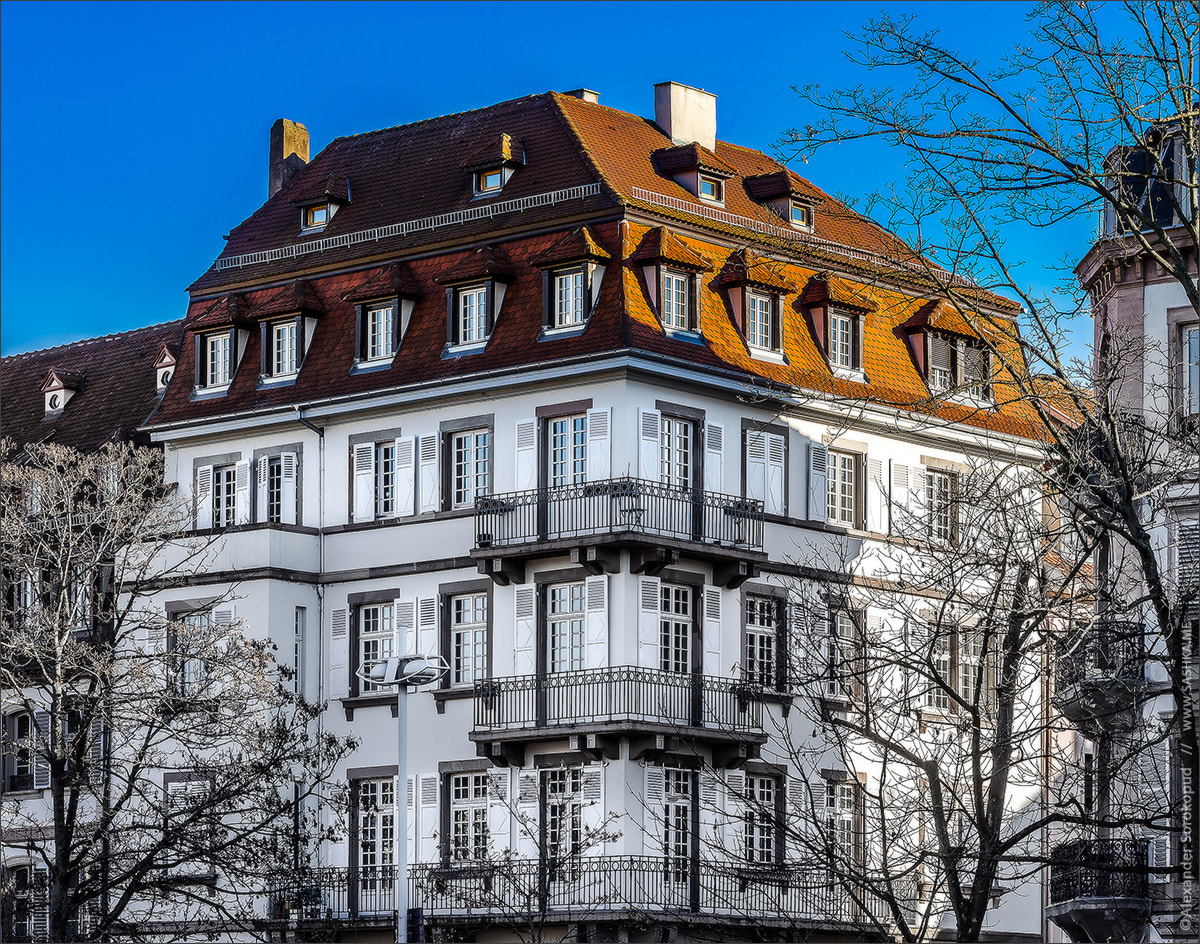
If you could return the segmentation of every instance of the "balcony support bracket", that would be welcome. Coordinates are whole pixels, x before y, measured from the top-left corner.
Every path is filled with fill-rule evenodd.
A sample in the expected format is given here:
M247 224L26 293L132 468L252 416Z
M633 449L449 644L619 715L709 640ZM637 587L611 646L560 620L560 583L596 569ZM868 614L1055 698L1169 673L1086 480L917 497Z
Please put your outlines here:
M681 752L681 739L668 735L658 734L647 736L630 738L630 759L654 761L661 759L664 754Z
M477 755L489 759L493 765L500 767L520 767L525 765L525 749L523 745L499 741L481 741L476 743Z
M589 545L570 549L570 558L572 563L582 566L589 574L596 575L604 573L620 573L620 550L601 546Z
M643 574L649 576L657 576L664 568L678 563L680 556L678 550L667 548L658 547L644 550L631 556L631 572L635 574Z
M736 589L740 587L748 580L758 577L760 572L758 565L752 562L743 560L736 560L714 565L713 574L714 583L727 589Z
M730 744L714 746L713 753L713 768L742 768L748 760L756 759L760 755L759 744L734 743Z
M620 759L620 738L616 736L592 733L590 734L574 735L569 738L570 750L579 751L595 761L601 761L606 759L613 760Z
M512 584L524 584L526 577L524 561L516 559L496 557L483 559L478 562L478 569L480 573L489 577L499 586L508 586Z

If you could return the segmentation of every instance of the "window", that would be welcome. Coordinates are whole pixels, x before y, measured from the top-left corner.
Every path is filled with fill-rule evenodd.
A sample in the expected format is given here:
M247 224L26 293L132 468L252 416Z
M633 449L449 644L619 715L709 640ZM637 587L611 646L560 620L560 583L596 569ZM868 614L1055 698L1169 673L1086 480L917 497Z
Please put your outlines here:
M394 637L394 605L390 603L359 606L358 614L358 666L362 667L368 664L388 659L393 655ZM360 693L367 693L382 690L381 686L369 681L359 680Z
M774 300L771 296L747 291L746 298L746 338L748 346L764 350L778 351L780 347L774 314Z
M296 694L303 698L306 694L305 676L306 672L306 661L307 633L306 629L307 615L307 607L297 606L294 611L293 659L292 666L294 674L293 679L293 689Z
M663 583L661 587L660 630L660 667L664 672L687 673L691 671L691 650L693 623L693 590L689 587Z
M475 190L477 194L499 191L503 187L504 177L502 168L492 168L479 171L475 175Z
M845 610L835 610L830 614L826 638L826 654L827 672L826 693L830 698L845 699L856 699L864 682L863 673L865 668L858 614Z
M664 415L660 419L660 482L682 488L689 488L692 484L693 422Z
M394 355L395 313L396 309L393 303L367 306L364 317L365 359L369 361L388 358Z
M830 781L825 783L825 806L824 817L826 832L826 839L836 858L830 863L833 868L837 859L855 861L859 860L858 788L853 781Z
M991 685L988 675L989 666L983 646L984 640L982 634L970 628L962 628L955 635L955 641L957 645L955 673L955 688L958 695L966 705L973 705L989 697ZM983 691L979 690L982 681Z
M263 455L256 459L257 492L256 503L256 521L275 524L297 524L298 453L286 452L275 455Z
M715 202L721 202L723 199L723 189L722 182L718 179L704 176L700 176L699 181L699 196L704 200Z
M457 289L457 330L456 343L465 344L486 341L490 333L489 289L487 284Z
M853 528L859 527L858 474L859 457L853 454L830 450L828 454L827 476L828 496L828 522L846 527Z
M321 205L307 208L304 214L304 226L308 227L323 226L329 221L329 209L328 205Z
M547 867L552 881L570 877L572 872L570 860L583 852L583 773L580 767L546 770L541 771L544 793L546 799L544 817Z
M487 615L488 597L485 592L451 597L449 601L450 623L451 684L455 686L468 686L487 677Z
M357 784L355 819L358 853L358 879L360 895L373 897L384 895L395 885L392 867L396 860L397 827L395 785L392 778L373 780L360 780Z
M585 614L585 583L551 585L548 592L547 638L549 647L548 656L548 667L550 672L563 672L583 669L586 663Z
M212 528L225 528L234 526L236 521L237 501L236 489L237 467L233 465L214 467L212 471Z
M548 423L550 443L550 485L554 487L584 483L587 479L587 414L578 414L551 419Z
M777 819L776 802L778 786L775 777L767 776L748 775L746 779L747 803L745 816L744 845L746 860L751 863L774 863L776 859L776 827Z
M780 647L779 633L781 604L779 600L769 597L751 595L746 597L746 618L745 653L743 677L746 681L758 684L768 689L775 689L779 683Z
M829 362L832 367L851 371L861 369L858 339L858 318L844 311L829 310Z
M691 870L692 845L693 773L687 770L664 767L663 845L666 861L666 876L673 882L688 882Z
M478 429L451 434L451 452L453 459L452 508L472 507L477 497L489 494L491 490L490 478L491 462L491 431L486 429Z
M951 473L929 470L926 475L926 506L929 514L928 529L930 540L937 543L952 543L955 538L955 488L954 475Z
M198 611L180 615L173 621L168 635L169 669L169 685L171 693L178 698L187 699L199 697L207 687L209 672L205 654L213 639L213 616L211 611Z
M665 328L692 331L690 285L690 278L684 274L667 270L662 275L662 300L661 319Z
M281 522L282 496L282 457L276 456L259 460L265 464L266 472L266 520L270 523L277 523Z
M221 387L229 384L231 377L231 332L227 331L204 336L205 368L201 385L207 387Z
M4 784L0 785L4 791L16 792L34 790L34 759L33 718L28 712L13 713L5 718L6 729L4 733L6 759Z
M583 324L587 317L586 304L585 271L581 268L569 272L559 273L554 276L554 293L555 302L553 323L555 327Z
M981 344L965 339L955 339L932 333L928 338L928 380L930 391L936 394L958 391L977 399L986 399L991 396L990 377L990 357Z
M376 504L375 513L377 518L392 516L396 513L396 443L392 441L375 444L375 500Z
M489 775L485 773L454 774L450 779L450 858L456 861L481 861L488 859L489 843L488 810L489 794Z
M954 680L952 668L952 645L951 634L943 630L933 629L934 636L930 642L929 661L931 668L931 677L926 680L925 706L940 711L948 711L951 707L951 699L950 690Z
M793 226L800 228L811 228L813 221L813 216L811 207L795 201L791 201L789 209L790 211L790 221Z
M1182 386L1183 392L1183 412L1185 416L1200 416L1200 326L1190 325L1182 328L1181 347Z
M271 342L272 354L271 371L273 376L279 376L293 374L298 370L297 347L297 320L290 320L272 326L271 333Z

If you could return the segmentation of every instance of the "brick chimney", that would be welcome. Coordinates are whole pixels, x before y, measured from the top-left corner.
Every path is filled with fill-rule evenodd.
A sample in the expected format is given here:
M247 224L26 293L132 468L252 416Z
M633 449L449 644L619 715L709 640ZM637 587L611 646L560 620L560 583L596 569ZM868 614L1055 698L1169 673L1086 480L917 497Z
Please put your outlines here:
M300 168L307 164L309 157L309 134L304 124L281 118L274 123L270 132L269 161L269 180L268 197L272 196L280 190Z
M655 122L674 144L687 144L695 142L710 150L715 150L716 132L716 95L674 81L655 84Z

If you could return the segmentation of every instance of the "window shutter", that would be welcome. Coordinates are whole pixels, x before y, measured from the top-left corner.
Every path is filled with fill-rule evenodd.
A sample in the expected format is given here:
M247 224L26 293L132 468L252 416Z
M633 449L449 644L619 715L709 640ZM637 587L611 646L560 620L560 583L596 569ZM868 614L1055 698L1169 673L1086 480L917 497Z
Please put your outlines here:
M89 769L89 778L92 783L98 783L102 780L103 769L104 729L103 718L97 705L97 714L91 721L89 733L88 759Z
M140 625L137 633L138 641L144 653L151 655L160 654L165 650L166 634L166 626L164 621L154 618L147 618L145 622Z
M416 855L418 850L417 839L417 805L416 801L417 779L415 775L411 775L406 778L407 782L405 793L406 799L406 819L407 823L406 832L408 862L413 863L417 861ZM399 795L397 794L397 806L399 802Z
M786 802L785 820L787 835L787 845L792 863L805 861L805 838L806 806L808 794L804 780L797 775L789 775L786 787Z
M256 477L255 520L261 523L268 520L268 507L269 503L268 496L269 457L264 455L256 461Z
M582 813L581 818L584 831L585 846L583 856L602 856L605 851L605 843L599 839L606 815L604 797L603 766L598 764L585 765L582 771Z
M203 334L194 334L195 366L195 375L194 386L197 388L205 387L207 378L206 349Z
M511 810L510 806L511 770L507 768L496 768L489 771L488 794L488 819L489 845L492 855L498 857L509 851L511 844Z
M585 268L585 282L587 291L585 316L590 320L590 316L598 298L606 267L592 263L588 263Z
M359 443L353 447L353 518L355 522L372 521L375 517L375 443Z
M393 604L395 637L394 642L396 655L405 656L418 654L417 608L417 601L413 599L396 599Z
M456 315L457 290L451 286L446 289L446 311L447 343L452 345L458 342L458 323Z
M726 855L744 863L746 857L745 843L746 777L744 772L736 770L729 770L724 772L725 796L725 834L723 838Z
M911 486L909 492L909 509L915 523L913 530L913 536L929 537L932 533L932 523L929 517L931 510L927 498L927 484L928 476L926 467L919 465L912 467Z
M416 443L412 435L395 439L395 503L396 515L401 517L412 516L415 508L416 470Z
M751 429L746 431L744 444L746 473L745 496L766 503L767 477L766 444L764 434L760 431Z
M866 500L867 510L867 529L875 533L883 534L887 533L886 510L885 502L886 484L883 480L882 464L879 459L868 459L867 464Z
M808 519L815 521L826 521L828 514L828 448L824 445L814 441L809 443L808 506Z
M196 529L208 529L212 528L213 498L213 466L207 465L198 468L196 474L195 499L196 503Z
M770 327L771 349L777 351L783 352L782 324L781 315L782 300L780 296L773 294L770 297Z
M608 575L597 575L586 578L586 658L585 665L590 669L605 668L609 664L608 653Z
M348 663L349 651L348 612L346 607L332 609L331 617L330 646L330 698L346 697L350 694Z
M49 876L47 868L36 867L32 870L35 895L30 908L30 924L32 933L30 939L34 941L49 941L48 927L49 923Z
M660 668L660 629L661 583L658 577L640 576L638 580L638 665L654 669Z
M518 857L529 859L537 859L539 851L539 835L541 822L539 814L540 802L539 775L536 770L516 770L518 793L516 807L517 818L515 852Z
M421 827L420 862L434 862L440 857L437 839L439 828L439 774L430 774L419 776L420 796L420 817Z
M692 273L688 278L688 324L691 331L701 332L701 307L700 303L701 279L699 273Z
M765 511L769 514L782 515L786 513L785 502L785 473L786 441L783 436L776 434L766 434L766 490Z
M586 419L587 430L586 481L602 481L611 477L611 453L610 408L587 410Z
M555 308L556 304L555 293L555 282L554 277L549 269L542 269L542 322L543 328L550 328L555 326Z
M949 374L951 363L949 342L944 338L938 335L929 335L929 370L928 379L931 390L937 392L945 388L934 381L934 371L944 371Z
M703 769L699 776L699 809L700 831L702 837L707 837L704 841L708 844L719 844L720 824L723 818L723 793L720 780L716 773L708 769ZM714 857L718 855L719 850L704 850L703 854Z
M536 590L531 586L517 586L514 591L514 674L520 676L533 675L536 671L535 636Z
M417 653L423 655L436 655L438 651L438 597L422 597L417 599L418 639Z
M516 422L515 431L515 452L516 460L514 485L516 490L531 490L537 488L538 481L537 444L537 419L527 419Z
M660 481L661 471L661 414L658 410L639 409L639 477L644 480L655 482Z
M33 713L34 729L32 733L33 772L35 789L46 789L50 787L50 767L47 759L53 747L51 716L49 712L43 709L35 709Z
M235 525L245 525L251 522L250 490L251 474L250 468L251 464L249 459L242 459L235 464Z
M910 475L910 469L908 465L899 463L893 460L891 464L891 485L888 505L889 509L890 531L891 535L899 535L903 530L902 523L908 510Z
M420 500L419 513L424 514L437 511L439 507L440 481L438 470L438 434L419 436L419 472Z
M704 486L706 491L717 493L725 492L724 483L723 450L724 428L721 424L707 423L705 427L705 451Z
M283 452L281 456L281 523L291 525L297 524L298 508L298 458L295 452Z
M725 674L722 664L722 592L719 586L705 586L703 592L703 638L704 648L703 669L704 675L719 676Z
M643 855L649 856L665 855L664 834L665 775L663 766L649 765L645 767L645 801L643 826L644 842Z
M1177 554L1178 590L1180 598L1190 597L1191 601L1184 614L1184 618L1188 623L1200 619L1200 524L1194 522L1179 524L1177 539Z

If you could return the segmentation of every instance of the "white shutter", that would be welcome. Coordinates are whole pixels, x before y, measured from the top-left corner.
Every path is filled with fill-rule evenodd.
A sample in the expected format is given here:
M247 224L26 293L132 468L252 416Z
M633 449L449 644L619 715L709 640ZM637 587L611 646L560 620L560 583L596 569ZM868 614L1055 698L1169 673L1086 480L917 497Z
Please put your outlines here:
M867 505L867 529L872 532L882 534L887 533L885 496L886 484L883 480L882 464L880 459L868 459L867 466L868 471L866 487Z
M251 478L250 459L241 459L235 465L235 524L242 525L251 523L251 495L250 490Z
M647 765L645 769L645 784L643 824L643 843L642 856L659 856L665 854L664 835L665 773L663 767L656 765Z
M400 517L412 516L415 512L416 502L416 442L414 437L406 436L394 440L395 456L395 477L396 515Z
M584 767L582 773L582 808L581 819L584 830L586 847L582 853L586 856L602 856L605 850L605 843L597 839L601 833L606 815L604 800L603 765L593 764Z
M587 460L586 481L601 481L611 477L611 449L610 410L606 408L588 410L586 415L587 437L586 462Z
M638 664L644 667L656 669L660 668L660 629L661 583L658 577L640 576L638 580Z
M438 437L435 433L419 437L419 475L420 497L419 513L423 514L436 512L439 506L440 484L438 469Z
M43 709L35 709L33 713L34 729L31 733L33 754L34 789L45 789L50 787L50 769L47 758L52 748L51 714Z
M416 853L418 848L417 839L417 808L416 799L417 779L415 775L410 775L406 778L407 784L405 793L406 797L406 816L407 862L412 863L417 861ZM397 795L397 806L400 800Z
M745 826L744 821L746 806L745 798L746 792L746 776L744 772L730 769L724 773L725 791L725 834L723 838L725 854L739 861L745 861Z
M280 516L282 524L293 525L297 524L298 502L298 458L296 453L290 452L285 452L280 455L281 467L281 507Z
M1177 542L1177 553L1178 593L1181 598L1190 595L1190 603L1183 615L1185 620L1189 622L1200 618L1200 523L1179 523Z
M605 668L609 663L608 579L607 575L589 576L586 580L586 633L585 637L586 651L586 667L590 669Z
M813 441L809 445L808 504L808 519L815 521L825 521L828 516L828 448L823 444Z
M539 775L536 770L518 770L517 775L518 793L516 807L517 818L515 852L519 858L534 859L538 858L540 822L539 811L540 806Z
M893 460L891 464L891 485L888 505L890 512L890 534L899 535L904 529L902 525L908 510L910 475L910 467L906 464L897 463Z
M218 608L213 609L212 614L212 622L214 626L223 628L232 627L236 621L236 607L234 603L230 602L225 602Z
M723 444L724 436L724 428L721 424L707 423L705 427L705 449L704 486L706 491L717 493L724 493L724 466L723 462L724 452Z
M198 467L196 474L195 500L196 504L196 529L208 529L212 527L213 497L213 465Z
M89 778L93 783L101 782L103 770L104 743L103 739L104 729L103 719L99 710L100 706L96 706L97 715L92 720L90 725L88 750Z
M49 907L48 897L43 894L38 894L34 899L30 907L31 941L48 941ZM49 891L48 870L41 867L36 867L32 870L35 888Z
M423 655L436 655L438 651L438 597L422 597L417 599L417 653Z
M417 630L417 602L413 599L398 599L393 602L394 614L395 637L396 655L405 656L417 654L419 640Z
M269 497L268 492L269 468L269 457L264 455L256 461L256 521L262 523L268 520Z
M757 430L747 430L745 436L745 458L746 478L745 497L762 501L766 504L767 475L766 460L766 443L763 433Z
M375 517L375 445L371 443L359 443L354 446L353 453L353 518L355 522L372 521Z
M537 450L537 419L525 419L517 422L515 428L515 474L514 489L519 490L529 490L537 488L538 475Z
M785 469L786 441L784 437L777 434L766 434L766 483L765 512L769 514L781 515L785 514Z
M151 655L161 654L165 649L167 624L162 620L149 618L139 626L137 634L139 644L144 653Z
M421 839L420 846L420 862L434 862L439 858L438 839L439 825L439 774L419 775Z
M656 410L639 409L638 439L639 443L639 477L644 480L656 482L661 480L661 413Z
M910 530L911 537L927 538L932 533L927 496L927 486L928 472L926 467L922 465L912 467L912 479L909 491L909 510L912 516L912 522Z
M514 674L519 676L532 675L536 672L535 634L536 589L530 586L517 586L514 591Z
M713 858L723 858L723 851L714 847L720 844L719 828L723 815L723 793L720 780L715 772L707 769L701 771L699 779L699 813L701 842L700 853L702 857Z
M785 811L786 847L791 862L800 862L805 859L804 826L806 819L807 792L804 781L798 775L789 775L786 787L786 807Z
M488 823L490 852L495 857L500 857L510 850L511 842L511 770L507 768L495 768L489 771L488 796Z
M704 648L703 673L712 676L719 676L724 674L721 657L722 653L722 590L716 586L705 586L703 594L703 638Z
M345 697L349 694L349 674L348 670L349 650L348 611L346 607L332 609L331 618L330 647L330 699Z
M936 392L941 389L934 380L935 371L943 371L949 374L950 368L950 347L946 338L936 335L929 335L929 347L930 367L928 376L930 388Z

